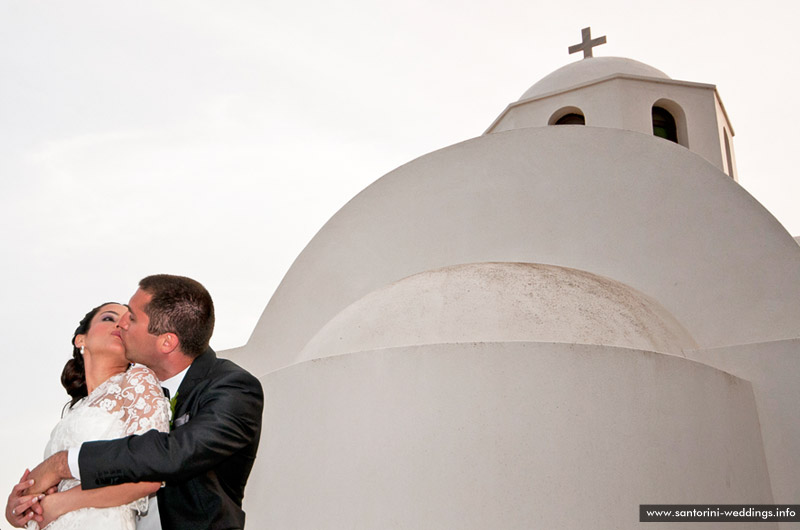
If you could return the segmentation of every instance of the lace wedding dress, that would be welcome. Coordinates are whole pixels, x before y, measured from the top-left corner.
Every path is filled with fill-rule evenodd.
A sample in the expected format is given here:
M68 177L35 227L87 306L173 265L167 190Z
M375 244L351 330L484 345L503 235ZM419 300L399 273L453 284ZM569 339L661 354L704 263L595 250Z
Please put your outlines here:
M113 439L133 434L141 434L151 429L167 432L169 428L170 406L163 394L158 380L152 371L143 366L135 365L127 371L113 376L100 385L89 395L67 410L60 422L55 426L45 450L45 458L57 452L78 446L87 441ZM126 505L109 508L84 508L63 515L46 527L47 530L134 530L136 526L136 514L147 512L149 498L145 497ZM79 480L61 480L57 490L63 491L79 485ZM38 530L38 525L33 521L28 523L28 530Z

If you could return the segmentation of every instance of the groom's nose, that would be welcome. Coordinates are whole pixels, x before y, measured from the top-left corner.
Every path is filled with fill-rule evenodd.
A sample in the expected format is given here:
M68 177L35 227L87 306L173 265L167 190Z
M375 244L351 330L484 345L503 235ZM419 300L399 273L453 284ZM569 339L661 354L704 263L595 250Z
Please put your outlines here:
M123 314L123 315L120 319L117 324L117 327L122 329L126 331L128 330L130 320L129 316L129 312L127 312Z

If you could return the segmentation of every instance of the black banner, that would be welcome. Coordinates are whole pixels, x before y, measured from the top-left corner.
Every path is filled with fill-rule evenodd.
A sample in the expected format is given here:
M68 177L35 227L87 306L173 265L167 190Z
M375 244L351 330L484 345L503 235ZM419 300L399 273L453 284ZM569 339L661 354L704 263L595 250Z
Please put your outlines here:
M767 505L745 504L692 505L647 504L649 505L640 505L639 522L800 522L800 505Z

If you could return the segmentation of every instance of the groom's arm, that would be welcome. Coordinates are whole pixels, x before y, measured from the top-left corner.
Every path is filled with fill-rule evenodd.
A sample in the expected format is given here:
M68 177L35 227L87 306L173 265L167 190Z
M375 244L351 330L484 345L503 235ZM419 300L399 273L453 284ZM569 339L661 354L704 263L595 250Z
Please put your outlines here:
M28 488L23 495L29 495L42 493L55 486L63 479L73 478L68 465L67 451L61 451L52 455L33 469L28 476L28 480L34 480L33 485Z
M252 442L260 433L263 404L263 391L257 379L238 367L211 380L198 398L197 414L168 434L155 431L116 440L83 443L79 456L79 463L82 487L88 489L129 482L150 481L184 480L211 469Z

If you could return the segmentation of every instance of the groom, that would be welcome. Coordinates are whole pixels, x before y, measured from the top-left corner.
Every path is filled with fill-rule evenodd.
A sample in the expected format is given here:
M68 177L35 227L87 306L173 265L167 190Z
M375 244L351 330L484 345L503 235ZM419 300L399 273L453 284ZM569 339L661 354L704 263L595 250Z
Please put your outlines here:
M245 515L241 507L246 483L254 462L259 441L263 406L263 393L259 380L229 360L218 359L208 345L214 327L214 310L210 295L202 285L188 277L156 275L144 278L130 301L129 312L117 323L130 361L146 365L153 370L172 395L173 417L170 434L152 430L142 435L107 441L87 442L77 448L55 454L32 471L28 479L35 479L35 491L43 491L63 478L78 477L84 490L128 482L165 481L157 494L162 529L238 529L244 527Z

